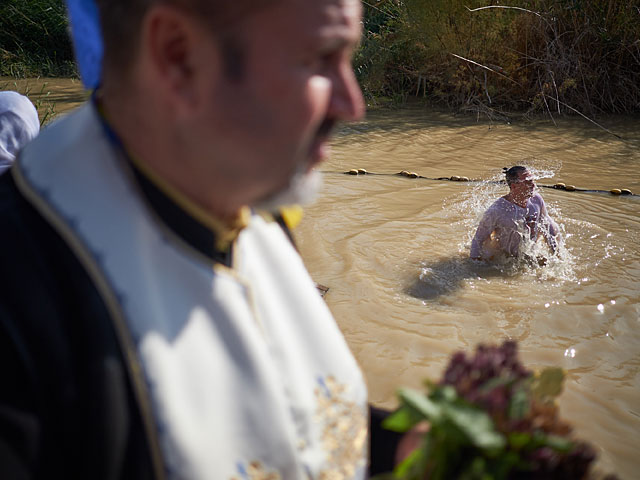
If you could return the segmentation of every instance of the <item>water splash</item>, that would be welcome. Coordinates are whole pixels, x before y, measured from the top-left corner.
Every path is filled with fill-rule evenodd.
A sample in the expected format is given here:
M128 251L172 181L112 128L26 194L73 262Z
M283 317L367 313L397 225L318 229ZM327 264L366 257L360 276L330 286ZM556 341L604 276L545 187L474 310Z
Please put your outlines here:
M545 200L550 216L557 222L560 232L557 255L552 255L543 238L536 241L530 241L523 225L522 240L518 257L500 256L495 257L490 264L506 276L527 275L546 281L556 280L565 281L575 281L575 259L573 254L566 246L565 240L568 234L565 228L565 219L562 214L560 207ZM468 255L470 245L476 229L484 213L494 201L509 191L504 181L504 174L500 171L477 183L469 184L469 188L456 196L445 199L444 208L452 222L459 231L464 232L458 245L458 252ZM536 180L553 177L562 167L562 161L529 157L521 162L530 172Z
M562 168L562 162L558 160L546 158L533 157L529 157L523 160L522 165L526 167L536 181L553 178Z
M481 181L468 183L462 191L444 199L442 212L455 231L460 233L456 253L447 258L420 262L418 279L414 278L405 293L432 303L442 301L446 304L447 300L442 298L460 291L473 290L486 282L498 281L516 285L536 282L546 290L550 287L559 288L567 284L579 286L589 281L584 273L598 266L610 257L624 254L624 248L615 245L613 234L596 225L565 215L557 194L538 190L543 195L550 216L558 225L559 233L557 254L553 255L543 237L531 242L523 224L522 241L518 256L496 255L491 262L476 261L469 259L469 249L477 227L484 213L494 201L508 192L502 171L496 171ZM537 180L552 178L562 165L559 161L530 158L522 162ZM562 205L570 211L572 206Z

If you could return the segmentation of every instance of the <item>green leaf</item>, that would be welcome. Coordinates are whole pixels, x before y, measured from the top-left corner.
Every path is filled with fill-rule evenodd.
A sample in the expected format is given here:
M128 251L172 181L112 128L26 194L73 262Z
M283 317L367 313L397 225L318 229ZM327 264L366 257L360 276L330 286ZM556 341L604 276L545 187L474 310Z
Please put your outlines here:
M406 432L409 430L423 419L421 415L416 410L409 406L403 405L394 412L385 418L382 423L383 428L397 432Z
M507 385L513 382L514 377L510 376L504 376L492 378L479 387L480 392L485 393L489 392L495 388L503 385Z
M532 436L528 433L524 432L513 432L508 435L508 442L511 447L516 450L519 450L524 448L530 444L532 440Z
M458 466L458 458L457 454L460 450L459 445L455 439L455 435L451 435L453 429L450 422L443 422L441 426L431 429L426 438L425 459L423 473L421 479L427 478L430 480L448 480L452 477L451 472Z
M408 475L416 469L417 464L421 462L423 455L419 448L412 452L399 464L398 464L394 470L394 475L398 478L409 478Z
M442 408L422 393L409 389L401 389L398 394L399 397L403 403L413 408L431 422L438 422L442 417Z
M564 371L558 367L547 367L537 377L534 382L532 388L532 392L536 399L543 401L548 401L558 396L562 391L564 376Z
M476 480L488 478L490 479L491 477L487 475L487 463L486 459L480 456L476 456L470 463L466 469L460 473L459 478L461 480Z
M472 444L482 449L489 450L499 450L503 448L506 442L503 436L495 430L493 422L488 414L474 407L463 405L447 405L446 412L446 416L463 432L468 436Z
M508 409L509 418L513 420L518 420L524 418L529 412L530 408L530 404L529 397L526 390L523 388L517 388L514 392L510 401Z
M490 470L492 479L497 480L501 480L509 478L511 472L516 466L520 464L520 456L516 452L510 451L500 457L491 463Z
M437 403L447 402L446 403L457 401L458 397L457 393L454 387L450 385L445 385L443 386L436 386L432 388L430 393L429 398Z
M532 440L529 446L531 448L538 448L543 446L547 446L563 453L569 451L573 446L573 442L567 438L551 434L547 434L542 431L536 431L533 435Z
M393 472L394 477L406 480L421 480L424 476L426 468L431 456L431 443L425 438L421 447L412 452L399 464L395 468Z
M427 391L431 392L431 391L441 387L438 383L433 382L432 380L427 378L423 382L424 386L426 387Z
M567 438L554 435L546 435L546 444L555 450L565 453L569 451L573 446L573 442Z
M372 477L370 477L370 480L397 480L398 478L392 473L382 473L376 475Z

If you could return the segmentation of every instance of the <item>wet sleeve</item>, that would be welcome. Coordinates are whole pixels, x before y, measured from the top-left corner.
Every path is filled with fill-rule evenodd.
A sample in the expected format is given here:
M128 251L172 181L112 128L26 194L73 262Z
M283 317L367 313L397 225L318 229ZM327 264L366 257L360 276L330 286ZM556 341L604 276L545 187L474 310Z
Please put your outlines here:
M554 254L557 250L557 242L559 233L559 229L556 223L549 215L543 198L539 195L539 201L541 210L540 211L542 231L549 246Z
M477 229L471 244L470 255L471 258L477 258L481 257L482 251L482 246L491 234L495 227L494 222L494 217L491 207L484 215Z

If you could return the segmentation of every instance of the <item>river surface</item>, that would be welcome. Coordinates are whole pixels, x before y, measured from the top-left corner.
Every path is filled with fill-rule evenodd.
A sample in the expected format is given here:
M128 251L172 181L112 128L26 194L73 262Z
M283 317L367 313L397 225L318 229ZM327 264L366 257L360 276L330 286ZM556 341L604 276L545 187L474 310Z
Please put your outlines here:
M396 111L371 111L364 122L343 127L333 142L331 158L321 167L325 185L316 203L305 209L305 215L296 233L302 255L315 281L329 287L326 300L366 376L372 403L388 407L395 406L395 389L400 386L420 388L424 378L439 379L452 353L461 349L471 353L478 343L501 343L504 338L517 339L524 364L533 369L559 365L567 371L564 391L559 400L561 417L575 425L575 435L592 443L599 451L599 468L627 479L640 478L640 251L640 198L539 188L564 237L559 258L550 257L545 267L514 261L491 266L468 259L470 241L484 210L509 189L500 183L502 167L524 163L535 173L541 186L561 182L581 188L608 190L623 187L640 194L640 119L602 118L597 121L623 139L619 139L581 118L529 123L500 124L413 108ZM393 175L405 169L429 178L465 176L482 182L439 181ZM345 171L360 168L383 175L344 175Z
M572 184L579 188L606 190L623 187L640 194L640 119L598 118L599 123L622 138L616 137L582 118L559 119L556 126L551 121L496 123L414 108L370 111L365 121L340 128L333 143L331 158L320 168L325 185L316 203L306 208L304 218L295 233L303 259L315 281L329 287L326 300L366 376L372 403L389 408L395 405L395 389L401 386L420 388L424 378L438 380L451 354L459 349L471 353L478 343L497 343L506 338L518 340L522 361L531 369L561 365L567 372L564 392L559 399L561 416L575 426L575 435L592 443L598 449L600 470L617 473L622 480L640 478L640 402L640 197L565 191L539 187L552 217L558 222L563 238L559 257L550 257L544 267L518 261L496 264L479 263L468 260L469 243L484 210L508 189L499 183L502 167L524 163L535 173L539 185ZM46 79L14 81L0 78L0 88L28 92L45 121L78 106L87 96L77 80ZM404 169L429 178L465 176L478 182L456 182L397 176ZM346 175L342 172L359 167L380 175ZM545 255L545 247L538 242L535 253Z

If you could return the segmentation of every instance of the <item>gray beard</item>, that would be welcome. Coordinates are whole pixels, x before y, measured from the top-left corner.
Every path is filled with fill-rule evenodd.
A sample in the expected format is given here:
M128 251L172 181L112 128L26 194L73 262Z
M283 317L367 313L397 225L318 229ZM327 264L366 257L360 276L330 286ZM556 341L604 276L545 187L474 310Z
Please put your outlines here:
M252 206L259 210L275 213L282 207L289 205L305 205L310 203L315 200L322 186L322 175L318 172L314 170L307 173L296 173L292 178L287 188L274 193L256 203Z

